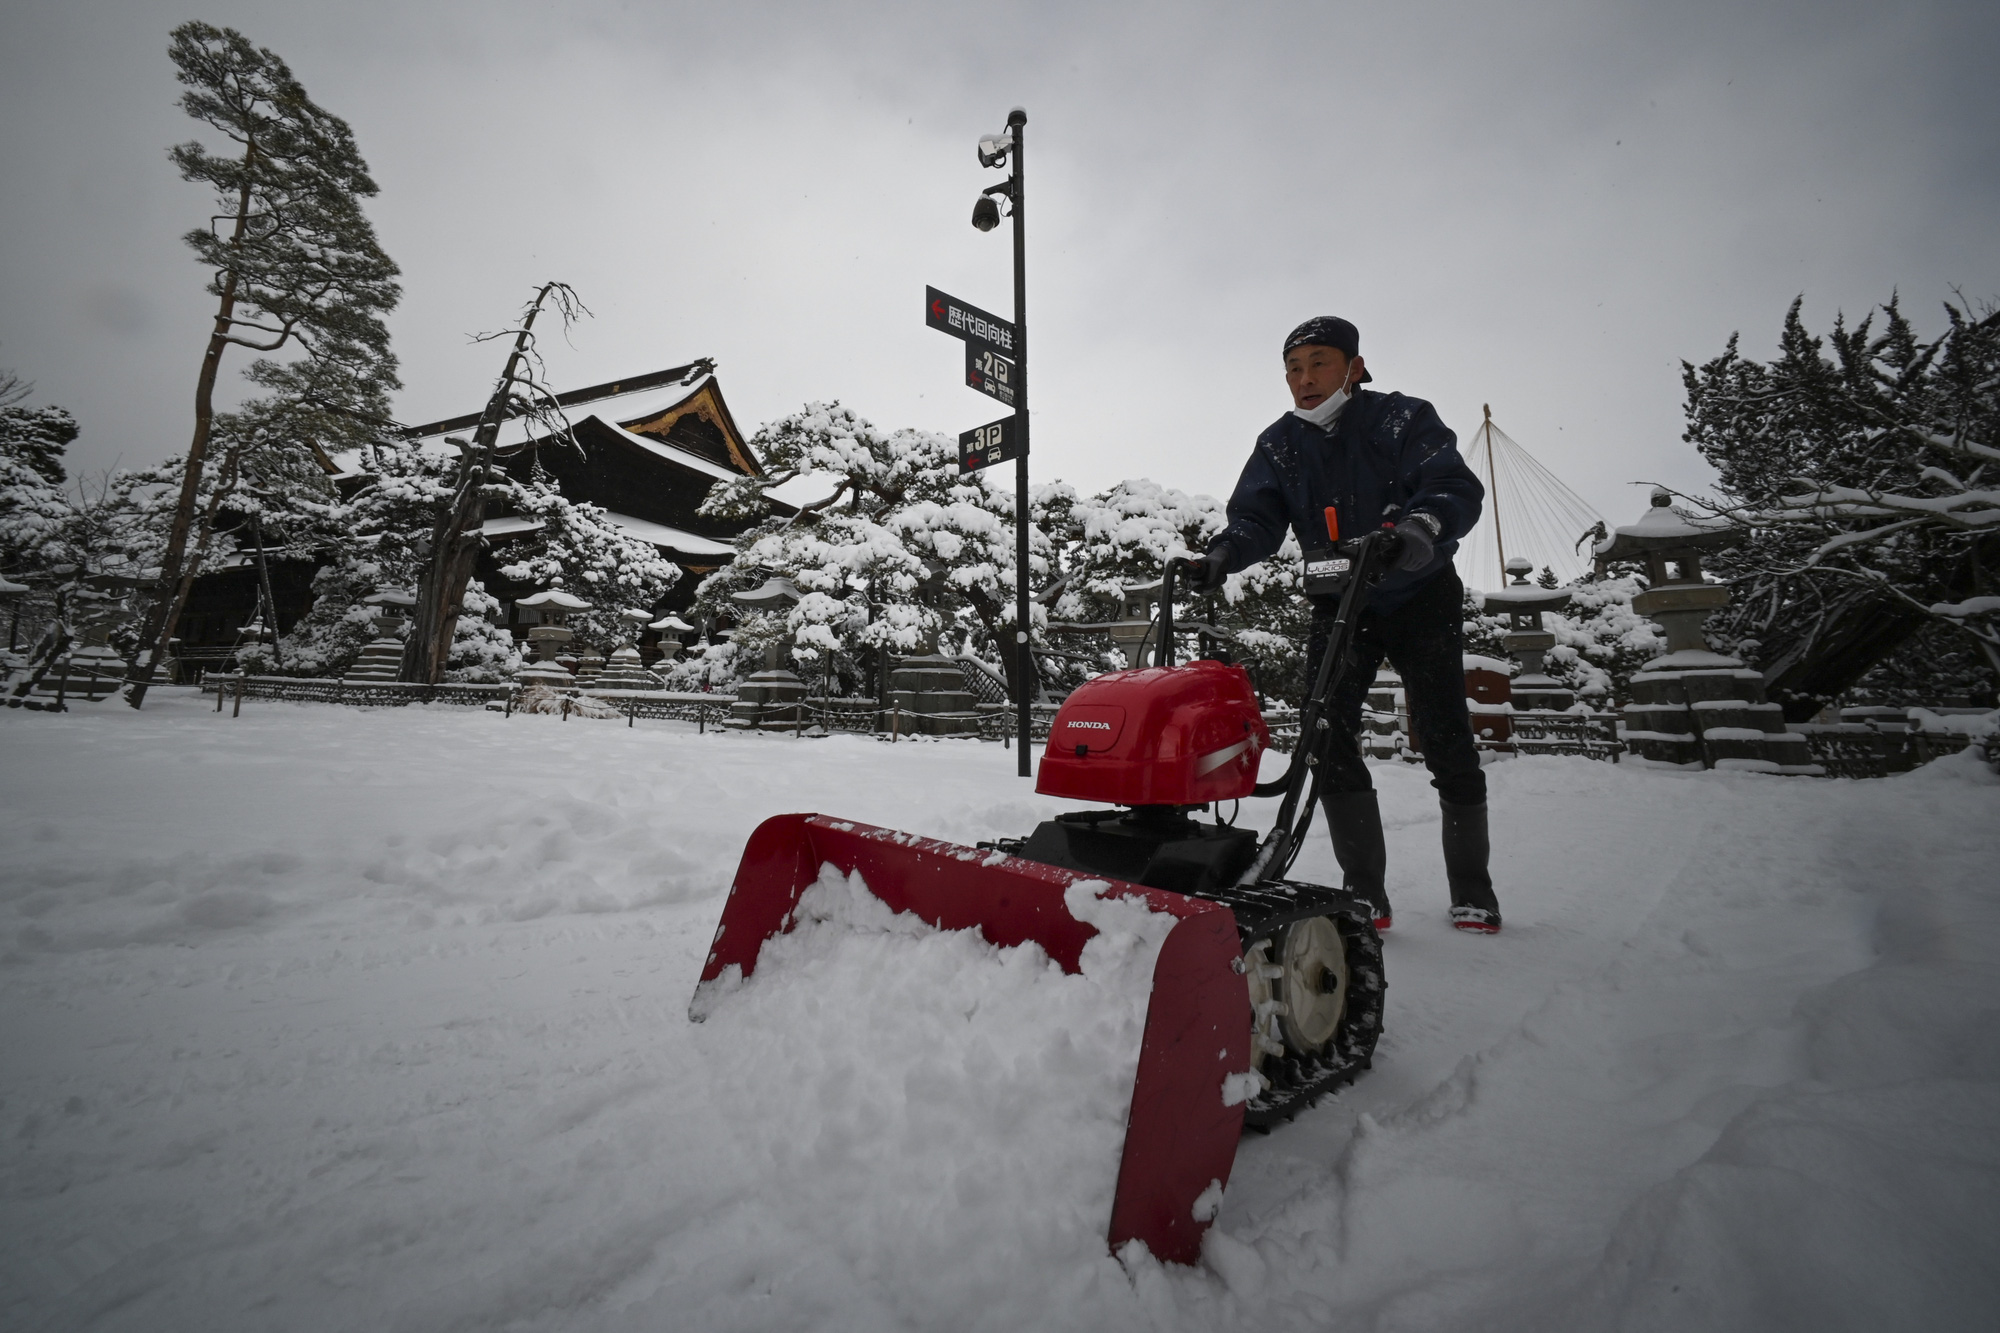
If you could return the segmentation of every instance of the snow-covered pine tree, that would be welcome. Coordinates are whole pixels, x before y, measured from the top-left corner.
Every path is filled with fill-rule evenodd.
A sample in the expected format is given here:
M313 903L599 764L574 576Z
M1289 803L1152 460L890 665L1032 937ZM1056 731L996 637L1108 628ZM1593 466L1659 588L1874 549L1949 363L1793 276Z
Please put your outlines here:
M1508 630L1510 622L1507 615L1486 612L1481 591L1468 588L1463 593L1462 643L1464 652L1507 661L1511 659L1500 636Z
M1933 340L1921 339L1893 300L1851 329L1840 318L1824 342L1805 329L1796 300L1785 318L1777 357L1767 364L1743 358L1733 335L1722 355L1699 367L1684 366L1689 439L1718 470L1721 501L1712 506L1745 526L1749 539L1708 562L1734 588L1734 602L1708 622L1715 640L1748 656L1765 671L1768 687L1792 720L1802 720L1886 659L1907 651L1912 657L1891 670L1912 682L1928 675L1935 638L1911 639L1928 623L1961 633L1963 646L1983 661L1983 692L1990 698L2000 674L2000 602L1991 572L2000 564L2000 492L1993 480L2000 463L2000 313L1945 306L1947 329ZM1937 694L1963 690L1963 672L1936 681Z
M1012 630L1012 496L958 475L955 444L942 434L910 430L885 431L837 403L811 404L762 428L751 441L766 465L766 476L716 483L702 512L716 518L760 520L736 540L737 561L703 582L695 609L706 621L735 620L733 664L750 666L757 651L783 634L792 637L794 659L812 675L834 670L837 689L872 688L880 656L970 645L1005 665L993 642ZM729 596L774 575L789 578L804 596L787 614L747 612ZM777 513L768 492L804 476L825 484L826 494L793 514ZM1046 534L1031 549L1031 576L1046 575L1049 553ZM1064 494L1043 488L1038 507L1061 506Z
M57 565L75 565L79 555L74 545L75 505L63 488L66 477L61 454L78 433L74 419L62 408L28 409L12 406L0 409L0 574L16 582L46 574Z
M377 192L346 123L313 103L281 58L231 30L192 21L174 29L170 53L185 91L181 107L231 145L221 157L194 141L170 150L182 176L211 190L213 222L183 237L212 276L207 290L218 302L197 382L194 430L160 561L161 577L146 623L147 650L126 696L138 708L200 568L189 551L200 544L201 497L217 420L213 397L223 354L231 345L260 353L297 350L303 359L287 365L260 356L245 373L281 403L278 419L293 425L308 411L349 420L387 417L387 396L398 384L383 317L400 299L396 267L379 245L360 203ZM262 422L242 422L252 439Z
M286 635L280 646L285 672L311 676L341 675L373 636L370 622L375 610L362 600L382 588L410 589L422 562L417 551L447 493L446 465L409 446L384 443L365 452L367 479L344 501L334 504L328 519L340 534L314 578L312 608ZM270 670L274 666L259 653L252 659L257 669Z
M78 437L79 427L73 415L61 406L27 407L16 404L0 405L0 446L4 446L9 457L30 467L49 484L59 486L68 480L63 458L68 446Z
M25 591L13 597L7 609L6 648L9 669L28 666L26 660L12 660L25 629L32 639L55 611L55 587L81 566L76 506L61 484L65 476L61 460L63 450L77 433L73 418L60 408L26 409L11 405L0 408L0 578Z
M1122 482L1101 494L1073 504L1064 536L1064 591L1054 608L1055 619L1089 623L1118 618L1126 586L1157 581L1166 560L1199 553L1226 524L1225 505L1211 496L1187 494L1142 477ZM1220 594L1190 602L1182 593L1180 623L1189 638L1178 647L1184 653L1193 647L1191 620L1204 620L1235 631L1240 654L1254 660L1260 686L1277 698L1295 702L1304 689L1304 654L1310 627L1310 610L1299 594L1299 551L1290 535L1270 559L1229 578ZM1105 649L1102 666L1123 665L1116 653Z

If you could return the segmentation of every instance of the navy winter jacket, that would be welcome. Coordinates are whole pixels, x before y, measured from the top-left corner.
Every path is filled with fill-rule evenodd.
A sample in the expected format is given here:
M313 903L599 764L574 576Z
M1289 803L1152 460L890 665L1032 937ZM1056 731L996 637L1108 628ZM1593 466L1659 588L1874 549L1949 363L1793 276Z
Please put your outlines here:
M1419 570L1390 572L1370 595L1371 608L1391 612L1449 566L1458 541L1479 519L1485 489L1457 451L1455 434L1443 424L1431 403L1399 394L1357 389L1329 433L1288 412L1260 435L1227 506L1228 527L1216 538L1232 547L1226 569L1233 573L1266 559L1280 547L1288 525L1305 547L1326 545L1325 507L1335 507L1342 536L1355 537L1416 511L1433 515L1441 526L1432 561Z

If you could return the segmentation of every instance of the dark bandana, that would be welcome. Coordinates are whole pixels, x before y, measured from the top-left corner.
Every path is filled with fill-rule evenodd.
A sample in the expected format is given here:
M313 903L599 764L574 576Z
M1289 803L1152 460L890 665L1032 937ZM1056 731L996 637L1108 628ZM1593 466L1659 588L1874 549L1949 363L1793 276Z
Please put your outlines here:
M1287 355L1297 347L1308 345L1330 346L1344 352L1350 359L1358 355L1358 329L1350 322L1335 316L1319 316L1307 320L1295 328L1286 338L1281 355ZM1372 375L1364 369L1359 383L1372 382Z

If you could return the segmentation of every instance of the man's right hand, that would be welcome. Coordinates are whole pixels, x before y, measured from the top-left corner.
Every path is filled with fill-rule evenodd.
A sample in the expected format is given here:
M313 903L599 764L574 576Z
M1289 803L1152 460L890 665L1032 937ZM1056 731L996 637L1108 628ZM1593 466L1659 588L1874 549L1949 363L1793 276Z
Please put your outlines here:
M1232 550L1226 543L1218 542L1211 546L1205 555L1187 560L1182 566L1189 591L1201 595L1213 594L1221 589L1227 576L1226 567Z

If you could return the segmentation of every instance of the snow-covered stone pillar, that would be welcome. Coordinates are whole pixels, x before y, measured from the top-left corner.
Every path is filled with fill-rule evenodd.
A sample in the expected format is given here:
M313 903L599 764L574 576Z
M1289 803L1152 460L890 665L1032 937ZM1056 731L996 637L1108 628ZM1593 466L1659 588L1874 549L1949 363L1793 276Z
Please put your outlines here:
M1599 561L1644 560L1651 586L1633 600L1633 610L1659 623L1667 636L1667 651L1632 679L1632 700L1625 707L1625 741L1637 760L1686 768L1727 768L1774 773L1819 775L1824 770L1812 762L1805 735L1787 732L1779 705L1765 701L1761 674L1736 657L1711 651L1701 629L1708 615L1730 602L1729 589L1706 581L1700 569L1700 553L1740 542L1743 532L1724 522L1692 519L1672 509L1670 492L1656 488L1648 510L1637 523L1617 529L1593 551Z
M556 658L574 638L574 632L562 623L573 612L591 609L591 604L561 590L547 590L515 602L516 607L534 611L540 623L530 626L527 636L534 658L517 672L516 681L524 687L539 686L543 688L562 690L575 685L574 675Z
M799 713L807 692L806 684L793 672L781 665L782 641L767 651L764 669L750 676L739 688L726 727L745 729L791 730L801 724ZM750 608L766 610L787 610L802 598L794 583L782 577L770 577L756 589L733 593L732 599Z
M1484 593L1483 608L1490 614L1507 614L1510 628L1500 638L1521 669L1510 685L1514 711L1564 711L1574 706L1576 694L1545 674L1544 655L1557 644L1555 635L1544 627L1543 614L1564 610L1570 605L1571 595L1567 590L1535 587L1527 581L1533 564L1520 556L1508 560L1507 573L1512 580L1504 589Z

